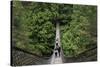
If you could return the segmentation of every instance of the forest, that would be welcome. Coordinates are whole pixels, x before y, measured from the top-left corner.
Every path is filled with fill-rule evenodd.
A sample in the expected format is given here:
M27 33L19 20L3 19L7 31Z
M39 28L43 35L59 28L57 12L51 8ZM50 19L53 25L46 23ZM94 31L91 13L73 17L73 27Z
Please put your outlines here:
M60 30L61 38L60 36L61 42L61 47L64 54L64 57L78 57L80 54L93 48L97 49L97 6L83 5L70 4L52 3L33 2L18 1L14 1L11 3L13 3L11 7L12 7L12 24L12 47L16 47L32 53L36 55L38 55L42 57L49 57L52 55L54 47L56 34L56 23L59 22L60 24ZM96 53L95 54L96 56Z

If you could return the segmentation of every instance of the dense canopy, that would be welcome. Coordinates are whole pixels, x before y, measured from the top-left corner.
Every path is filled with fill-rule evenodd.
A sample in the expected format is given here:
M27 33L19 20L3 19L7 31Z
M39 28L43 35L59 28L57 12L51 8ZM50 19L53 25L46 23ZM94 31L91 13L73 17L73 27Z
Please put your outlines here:
M51 3L33 2L17 1L13 1L12 10L12 42L14 47L17 47L33 53L37 55L44 56L51 56L51 55L53 51L55 41L56 23L59 22L60 24L61 42L62 49L66 57L71 57L76 56L81 53L85 51L86 50L90 49L92 47L96 46L96 42L97 32L96 28L97 25L96 14L97 16L96 12L97 8L94 6L83 5L79 5L61 4Z

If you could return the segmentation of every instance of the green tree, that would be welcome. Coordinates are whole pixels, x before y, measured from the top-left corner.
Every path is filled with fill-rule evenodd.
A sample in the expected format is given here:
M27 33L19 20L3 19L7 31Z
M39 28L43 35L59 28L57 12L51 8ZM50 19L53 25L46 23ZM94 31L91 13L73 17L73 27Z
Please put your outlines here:
M91 6L79 5L73 5L73 13L71 15L72 21L68 24L64 26L62 26L62 38L61 36L62 47L64 51L65 56L70 57L76 56L81 53L88 49L92 46L96 46L96 38L97 37L92 35L95 34L93 35L96 35L96 7ZM92 33L93 33L93 34L90 34ZM92 45L93 44L95 45Z

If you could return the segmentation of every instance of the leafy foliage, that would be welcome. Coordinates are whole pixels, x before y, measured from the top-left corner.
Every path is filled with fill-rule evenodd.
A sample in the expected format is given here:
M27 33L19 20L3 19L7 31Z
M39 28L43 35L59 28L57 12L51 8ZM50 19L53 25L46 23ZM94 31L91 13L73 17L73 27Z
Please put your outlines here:
M13 46L15 46L17 47L33 53L42 56L47 56L52 54L54 45L55 37L55 30L56 32L55 26L57 22L59 22L61 26L60 25L61 33L61 38L62 48L65 56L76 56L82 52L83 52L91 47L89 46L93 46L92 44L96 45L96 38L97 34L96 27L96 7L92 6L78 5L63 4L49 3L33 2L17 1L13 1L12 10L12 40Z
M62 35L61 33L62 37L61 39L62 45L62 47L64 51L64 54L69 57L77 56L79 54L90 48L90 46L94 46L92 44L96 45L96 36L92 36L95 35L96 35L96 7L91 6L87 6L83 5L85 6L74 5L73 8L73 12L71 16L72 20L73 21L69 22L70 23L64 26L62 26Z

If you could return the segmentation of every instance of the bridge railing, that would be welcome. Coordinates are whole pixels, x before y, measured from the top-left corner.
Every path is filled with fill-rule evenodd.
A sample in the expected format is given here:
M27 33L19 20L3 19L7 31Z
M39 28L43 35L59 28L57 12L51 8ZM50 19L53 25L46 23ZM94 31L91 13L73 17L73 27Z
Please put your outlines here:
M17 48L12 48L11 60L11 64L12 66L16 66L29 65L35 65L48 64L49 63L48 59L50 58L44 58L33 54L24 50Z

